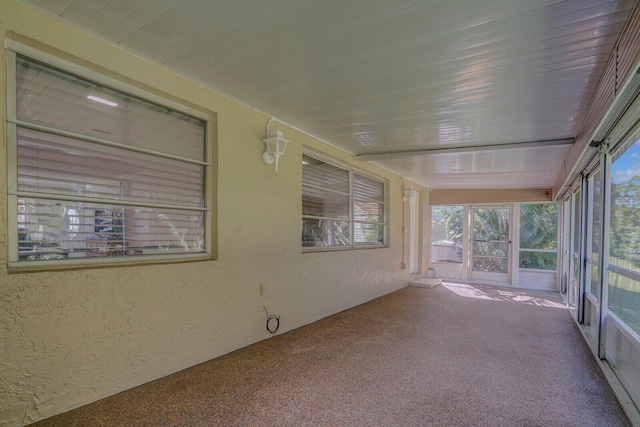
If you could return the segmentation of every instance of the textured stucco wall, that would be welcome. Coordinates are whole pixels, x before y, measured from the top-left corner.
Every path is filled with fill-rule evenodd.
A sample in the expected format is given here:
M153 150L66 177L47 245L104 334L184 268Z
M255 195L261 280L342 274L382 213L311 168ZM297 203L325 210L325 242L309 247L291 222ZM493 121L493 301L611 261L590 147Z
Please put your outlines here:
M23 425L98 399L269 337L263 306L281 317L281 333L406 286L409 277L407 270L402 270L402 179L363 162L355 165L390 180L390 248L357 251L301 254L300 246L301 154L303 145L351 163L351 157L317 140L288 129L285 136L291 140L277 174L261 161L267 116L202 86L95 38L14 0L0 0L0 32L4 39L8 37L161 94L187 102L203 111L217 113L218 169L218 260L179 264L87 269L55 272L7 273L6 237L7 233L5 111L5 50L0 53L0 106L2 145L0 152L0 305L0 425Z

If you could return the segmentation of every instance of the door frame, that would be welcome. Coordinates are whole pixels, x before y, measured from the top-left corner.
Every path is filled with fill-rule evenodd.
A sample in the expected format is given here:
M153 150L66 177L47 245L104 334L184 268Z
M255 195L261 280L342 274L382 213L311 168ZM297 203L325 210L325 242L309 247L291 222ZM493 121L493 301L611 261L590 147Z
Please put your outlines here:
M512 260L514 248L513 242L514 224L514 207L511 205L473 205L469 207L468 219L469 223L468 246L468 273L470 281L477 282L512 286L511 282L513 274L512 269ZM481 209L504 209L509 211L508 241L501 240L491 241L498 243L507 243L508 247L506 259L507 269L507 273L498 273L477 271L473 269L474 249L473 251L474 233L473 222L475 211Z

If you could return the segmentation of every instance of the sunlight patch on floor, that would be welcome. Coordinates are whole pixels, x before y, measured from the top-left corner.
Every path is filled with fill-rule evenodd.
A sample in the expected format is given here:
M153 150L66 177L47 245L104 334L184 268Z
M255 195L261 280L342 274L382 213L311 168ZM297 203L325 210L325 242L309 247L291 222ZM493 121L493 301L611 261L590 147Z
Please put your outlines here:
M563 302L555 301L548 299L541 295L536 295L536 291L530 291L518 289L510 290L501 288L468 284L454 283L443 282L441 286L458 295L463 297L504 302L516 302L524 304L537 306L564 309L568 308Z

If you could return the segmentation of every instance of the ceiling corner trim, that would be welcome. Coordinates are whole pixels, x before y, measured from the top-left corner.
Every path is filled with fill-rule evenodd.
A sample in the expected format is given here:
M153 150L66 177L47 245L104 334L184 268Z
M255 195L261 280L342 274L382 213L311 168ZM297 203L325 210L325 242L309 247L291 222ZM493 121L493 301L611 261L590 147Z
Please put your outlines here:
M365 154L355 156L356 160L364 161L379 160L383 160L431 154L468 153L487 151L508 150L530 148L535 148L574 144L575 138L560 139L535 141L508 143L501 143L478 145L455 146L447 147L439 147L416 150L399 151Z
M516 188L512 189L430 189L428 192L429 205L446 205L469 204L504 203L525 202L546 202L553 201L553 189L549 188Z

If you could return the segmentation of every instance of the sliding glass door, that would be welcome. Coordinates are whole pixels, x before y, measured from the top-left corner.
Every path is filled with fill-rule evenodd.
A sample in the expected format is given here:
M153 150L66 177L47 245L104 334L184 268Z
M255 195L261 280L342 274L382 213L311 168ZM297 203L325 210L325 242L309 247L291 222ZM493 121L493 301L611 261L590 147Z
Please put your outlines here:
M601 237L602 229L602 171L599 165L588 175L586 181L586 196L588 201L585 213L586 217L586 236L584 282L584 287L583 291L584 299L583 321L588 338L588 342L594 353L598 353L601 296L601 271L600 267L601 261L601 249L602 241Z
M634 133L612 155L609 183L608 224L608 256L604 263L606 271L604 279L606 292L603 296L603 309L606 314L603 331L604 351L600 352L609 362L636 404L640 407L640 128L637 127Z
M581 219L582 209L582 192L579 188L571 194L570 231L569 254L569 263L567 297L569 309L573 317L577 320L580 300L581 252L582 223Z
M596 155L591 165L584 170L581 178L573 184L574 191L564 200L565 227L570 228L565 243L567 265L563 264L563 272L567 274L567 302L571 313L580 325L594 354L608 363L635 404L640 406L640 124L625 137L611 143L613 147Z

